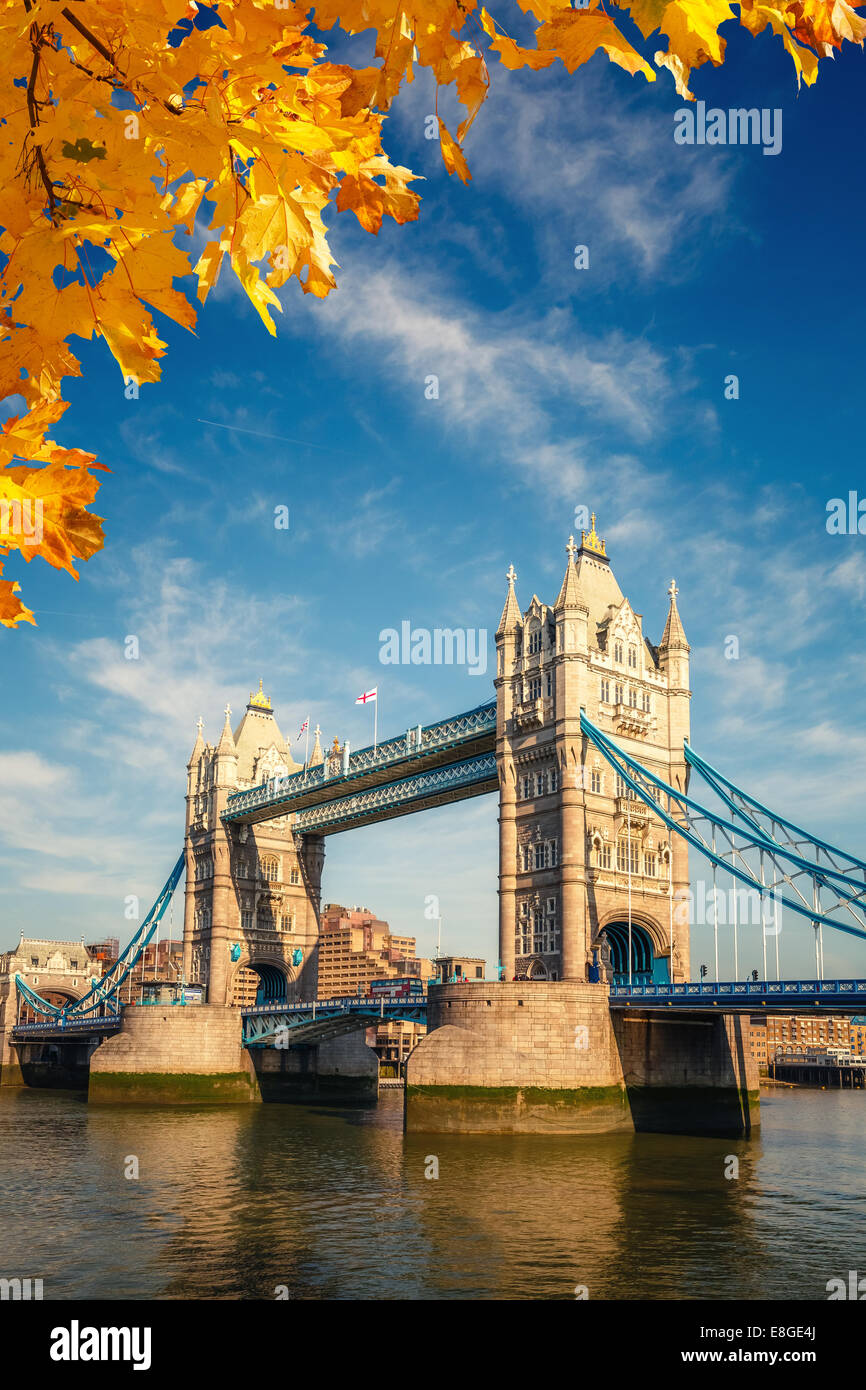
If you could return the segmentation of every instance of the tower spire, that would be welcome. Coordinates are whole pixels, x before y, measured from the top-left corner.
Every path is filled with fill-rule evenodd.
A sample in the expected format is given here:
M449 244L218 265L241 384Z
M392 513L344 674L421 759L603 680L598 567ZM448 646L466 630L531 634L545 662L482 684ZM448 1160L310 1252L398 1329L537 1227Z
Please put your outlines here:
M202 735L203 721L200 716L197 722L197 736L187 765L188 769L197 763L201 757L204 747Z
M577 567L575 561L576 546L572 534L565 548L568 556L566 571L558 597L554 606L554 612L559 611L567 607L579 607L584 606L579 584Z
M323 763L323 755L320 740L321 731L317 722L314 737L314 746L309 759L309 766L315 766Z
M231 707L227 704L225 708L225 721L218 745L216 749L217 756L224 754L236 755L236 747L230 723Z
M519 626L522 620L522 616L515 592L515 581L517 577L513 564L509 564L506 576L508 583L508 591L499 624L495 634L498 638L507 631Z
M670 599L668 615L663 635L659 647L660 651L681 649L687 652L690 650L678 610L676 599L679 591L673 578L667 591Z

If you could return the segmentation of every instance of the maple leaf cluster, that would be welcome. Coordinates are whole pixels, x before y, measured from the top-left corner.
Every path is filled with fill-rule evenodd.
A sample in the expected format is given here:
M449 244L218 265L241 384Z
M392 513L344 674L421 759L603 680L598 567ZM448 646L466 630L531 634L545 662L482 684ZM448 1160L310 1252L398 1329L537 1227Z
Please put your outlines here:
M216 282L225 257L272 335L279 290L294 278L305 292L324 298L335 285L324 213L332 202L375 235L386 216L401 224L418 218L419 202L410 170L390 162L381 141L389 107L417 67L430 69L438 88L453 85L466 115L453 134L439 118L440 149L446 168L466 182L471 176L461 145L488 91L490 53L508 69L542 69L560 60L571 73L599 51L630 73L654 80L655 70L620 28L628 13L644 40L659 29L669 46L653 56L688 100L691 69L725 60L720 25L735 18L754 35L768 27L783 40L801 81L815 82L819 61L849 40L862 43L866 22L843 0L783 0L777 5L741 0L738 17L726 0L639 0L604 8L595 0L576 10L568 0L517 0L519 11L496 16L469 0L330 0L308 7L289 0L223 0L207 11L186 0L89 0L86 6L54 0L0 0L2 59L2 200L0 249L0 398L23 397L26 411L5 421L0 438L0 569L9 552L40 557L78 577L74 564L102 547L101 521L88 510L99 486L94 455L59 445L48 436L67 407L60 394L64 378L82 374L69 340L103 338L127 385L157 382L166 347L153 323L153 310L193 331L196 308L174 282L193 273L202 303ZM370 34L372 63L364 67L330 61L320 35L337 26L347 35ZM17 596L19 584L0 578L0 623L12 627L34 617ZM534 21L535 48L509 37L504 20L524 31ZM204 247L191 251L197 221L207 223ZM21 520L38 503L39 535Z

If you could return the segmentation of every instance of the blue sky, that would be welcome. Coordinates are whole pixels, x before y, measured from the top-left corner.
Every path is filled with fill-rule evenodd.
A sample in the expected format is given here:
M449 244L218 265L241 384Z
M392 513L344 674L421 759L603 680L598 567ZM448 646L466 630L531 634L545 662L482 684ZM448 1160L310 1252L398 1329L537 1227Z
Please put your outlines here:
M153 898L182 844L186 763L200 713L213 740L227 699L238 715L261 675L284 733L293 739L308 712L326 736L369 742L370 714L352 703L362 689L379 684L381 735L469 707L492 695L491 680L448 667L381 667L378 631L400 625L496 628L512 561L521 603L556 597L576 506L596 509L618 580L657 642L673 574L692 651L694 746L763 800L862 856L866 769L864 607L866 537L826 534L827 500L866 488L858 414L862 386L863 54L851 45L800 95L779 40L743 36L731 25L728 65L695 73L692 90L710 105L782 108L783 149L676 146L673 115L682 105L665 73L650 85L597 58L577 73L510 74L492 62L492 93L466 141L473 183L449 180L424 129L434 92L422 73L389 118L388 152L424 177L420 222L369 237L348 213L330 216L339 287L323 304L290 287L273 341L226 269L192 336L162 319L164 381L131 403L107 349L75 341L85 370L57 438L94 450L110 468L97 500L109 541L74 582L37 562L15 568L39 627L1 633L0 949L20 935L125 937L124 897ZM430 951L435 929L423 916L426 895L439 895L446 947L496 959L496 804L492 797L328 839L323 898L367 905ZM848 938L825 945L827 971L863 969L862 948ZM792 931L783 953L792 968L811 968ZM276 505L290 507L289 531L273 529ZM574 245L589 246L589 269L574 269ZM740 399L724 400L727 374L739 375ZM124 638L139 637L140 660L124 660ZM439 376L439 400L424 399L427 375ZM723 656L729 634L739 637L740 660ZM696 932L695 959L708 959L706 938Z

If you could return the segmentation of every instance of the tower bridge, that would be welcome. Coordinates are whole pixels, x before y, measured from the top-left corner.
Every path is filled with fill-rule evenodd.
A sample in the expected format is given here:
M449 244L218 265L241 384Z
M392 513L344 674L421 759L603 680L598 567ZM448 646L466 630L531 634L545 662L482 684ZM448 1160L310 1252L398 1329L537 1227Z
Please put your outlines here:
M303 1081L372 1076L359 1033L385 1004L364 999L316 1000L321 877L327 836L482 794L499 794L499 980L431 987L428 1002L387 1005L388 1015L427 1019L429 1029L407 1066L407 1125L421 1129L592 1130L627 1126L743 1133L757 1124L757 1075L742 1037L742 1014L761 1009L862 1011L866 981L823 979L824 929L866 939L866 861L839 850L766 807L699 756L690 743L690 653L672 581L664 630L656 646L618 584L593 516L592 529L568 544L565 573L555 602L519 605L512 566L496 637L495 700L355 751L337 740L323 753L318 728L310 760L297 763L260 682L235 729L227 706L219 740L205 743L201 723L187 768L185 848L158 900L114 968L75 1001L46 1001L23 968L0 1004L0 1067L8 1065L12 1049L91 1034L91 1088L104 1095L134 1073L136 1095L175 1071L209 1077L209 1099L288 1094ZM690 850L711 868L773 903L815 944L814 978L784 977L777 933L768 959L768 935L760 922L762 980L719 979L717 927L715 982L692 980L688 913ZM206 1006L179 1010L118 1009L117 992L158 926L182 874L185 878L184 977L207 988ZM263 985L255 1009L231 1010L236 972L246 967L258 973ZM732 922L736 977L739 945L754 924Z

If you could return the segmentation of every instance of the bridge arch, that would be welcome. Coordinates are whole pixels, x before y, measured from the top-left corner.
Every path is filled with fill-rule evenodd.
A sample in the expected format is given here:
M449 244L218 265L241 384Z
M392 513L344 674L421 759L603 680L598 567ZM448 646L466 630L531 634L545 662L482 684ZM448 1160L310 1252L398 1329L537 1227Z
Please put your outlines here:
M31 977L26 981L48 1003L62 1007L75 1002L82 997L89 985L89 979L80 987L74 987L66 980L61 978L55 982L51 978L50 973L45 972ZM26 999L22 997L19 1004L18 1021L22 1023L43 1021L44 1015L35 1011ZM13 1009L14 1007L14 988L13 990Z
M238 959L229 983L229 1001L234 997L236 983L241 971L245 969L251 971L258 976L259 982L255 1004L288 1002L289 986L295 982L297 972L284 958L245 954Z
M593 946L594 961L598 964L607 964L612 971L615 984L628 984L630 975L632 984L668 983L670 979L669 944L659 924L646 914L633 912L630 933L628 918L620 912L609 915L600 928ZM629 937L631 941L631 968L629 968Z

